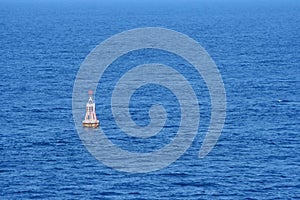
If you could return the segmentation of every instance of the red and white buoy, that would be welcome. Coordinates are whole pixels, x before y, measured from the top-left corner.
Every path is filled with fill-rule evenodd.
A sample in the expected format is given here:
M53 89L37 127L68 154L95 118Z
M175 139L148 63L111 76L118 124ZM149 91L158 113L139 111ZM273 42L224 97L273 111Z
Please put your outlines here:
M88 91L89 97L89 99L86 105L86 113L85 118L82 123L84 127L94 127L94 128L99 126L99 120L97 120L96 112L95 108L95 104L93 100L92 95L93 94L92 90L90 90Z

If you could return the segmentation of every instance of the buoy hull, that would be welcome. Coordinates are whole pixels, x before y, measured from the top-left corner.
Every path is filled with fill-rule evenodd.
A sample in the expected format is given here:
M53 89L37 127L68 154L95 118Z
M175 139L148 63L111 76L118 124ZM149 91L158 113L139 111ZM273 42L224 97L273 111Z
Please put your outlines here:
M99 127L99 122L95 123L89 123L83 122L83 127L86 127L95 128Z

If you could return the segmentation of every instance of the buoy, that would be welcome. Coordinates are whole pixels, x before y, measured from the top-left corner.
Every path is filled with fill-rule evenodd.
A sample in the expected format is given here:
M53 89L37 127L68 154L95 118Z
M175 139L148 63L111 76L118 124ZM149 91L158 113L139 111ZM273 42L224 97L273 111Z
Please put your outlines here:
M86 113L85 118L82 122L84 127L90 127L95 128L99 126L99 120L97 120L96 112L95 107L95 102L94 102L92 97L93 91L91 90L88 91L89 97L89 99L86 105Z

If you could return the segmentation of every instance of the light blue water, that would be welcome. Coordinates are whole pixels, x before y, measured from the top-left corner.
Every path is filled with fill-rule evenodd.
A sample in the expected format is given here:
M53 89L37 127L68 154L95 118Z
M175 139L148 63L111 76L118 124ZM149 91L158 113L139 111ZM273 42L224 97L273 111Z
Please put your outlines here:
M123 2L111 3L100 1L51 2L26 1L14 2L0 1L0 126L0 195L2 199L50 198L63 199L243 199L295 199L300 197L299 189L300 185L300 144L299 140L300 126L300 37L300 3L296 1L267 1L253 2L233 1L229 3L220 1L194 1L190 4L183 1L175 3L157 1L153 3ZM147 174L130 174L118 172L104 165L91 156L83 145L75 129L72 114L72 91L77 72L86 55L98 44L114 34L130 29L149 26L169 28L184 33L197 41L207 50L218 66L224 82L227 96L227 115L224 129L219 141L211 153L203 159L198 159L198 152L207 129L210 115L210 101L208 92L202 79L194 76L194 70L184 67L189 65L173 55L158 51L136 51L117 60L106 73L97 89L96 98L104 100L97 103L98 114L106 134L115 144L130 151L145 152L160 148L171 141L176 132L180 115L175 96L164 88L149 87L138 90L132 98L131 104L133 117L139 125L145 125L150 122L145 112L135 112L134 108L147 107L156 102L162 102L169 114L167 131L149 140L133 140L118 130L108 105L113 85L126 70L135 65L150 62L162 62L182 71L194 87L200 102L201 120L198 133L192 145L182 157L167 168Z

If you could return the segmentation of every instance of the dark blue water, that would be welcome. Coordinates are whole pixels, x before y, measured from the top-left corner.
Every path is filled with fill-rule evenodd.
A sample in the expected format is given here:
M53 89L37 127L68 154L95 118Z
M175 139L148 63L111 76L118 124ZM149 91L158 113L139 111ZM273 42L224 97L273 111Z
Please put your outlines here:
M46 199L194 199L295 199L300 197L300 93L300 2L295 0L279 1L264 0L254 3L243 1L207 1L179 2L155 1L151 3L126 2L64 1L66 2L29 1L0 1L0 126L0 199L25 199L29 198ZM208 127L210 112L210 99L203 80L193 77L192 71L184 71L193 85L200 85L196 91L200 102L201 120L198 133L192 145L182 157L168 167L161 170L145 174L132 174L119 172L105 166L90 155L80 140L75 128L72 115L72 95L74 82L81 63L91 50L101 42L114 34L134 28L151 26L169 28L186 34L197 41L207 50L218 66L224 82L227 98L227 116L223 132L217 144L210 154L203 159L198 159L198 152ZM146 152L159 148L170 142L178 127L179 110L174 96L164 88L143 89L136 91L131 102L133 117L139 125L146 125L150 122L145 112L135 112L134 108L150 105L158 101L163 103L171 117L167 120L169 131L160 135L160 139L145 141L135 141L139 144L133 147L129 137L123 136L116 128L107 102L111 85L129 65L143 62L164 61L178 69L185 63L162 52L142 52L133 53L115 62L115 68L111 68L102 81L107 87L97 87L96 99L103 98L103 102L97 102L98 115L109 138L116 144L127 150ZM152 102L143 96L152 97Z

